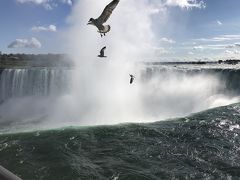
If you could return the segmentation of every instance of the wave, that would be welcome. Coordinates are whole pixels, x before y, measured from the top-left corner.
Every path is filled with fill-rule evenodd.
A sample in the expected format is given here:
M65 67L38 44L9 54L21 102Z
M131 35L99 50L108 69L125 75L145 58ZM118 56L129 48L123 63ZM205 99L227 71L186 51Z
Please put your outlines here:
M133 179L212 179L240 179L240 160L239 156L240 142L240 104L235 104L205 111L183 118L144 124L123 124L111 126L79 127L68 127L68 128L25 133L9 134L0 135L0 160L3 166L11 170L23 179Z

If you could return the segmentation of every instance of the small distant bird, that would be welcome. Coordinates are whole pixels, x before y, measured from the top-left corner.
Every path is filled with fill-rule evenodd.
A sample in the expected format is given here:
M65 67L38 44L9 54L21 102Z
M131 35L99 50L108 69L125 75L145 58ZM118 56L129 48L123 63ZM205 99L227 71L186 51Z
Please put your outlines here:
M104 52L106 48L106 46L104 46L100 51L100 55L97 56L102 58L104 57L108 57L104 55Z
M104 9L102 13L97 19L91 18L89 20L87 24L88 25L93 25L97 27L98 29L99 34L100 32L101 38L104 34L105 37L105 33L109 32L111 27L109 26L111 25L103 25L103 23L104 23L108 20L114 9L115 9L119 2L119 0L113 0L112 2L107 5Z
M130 75L130 84L132 84L135 78L132 74L128 74Z

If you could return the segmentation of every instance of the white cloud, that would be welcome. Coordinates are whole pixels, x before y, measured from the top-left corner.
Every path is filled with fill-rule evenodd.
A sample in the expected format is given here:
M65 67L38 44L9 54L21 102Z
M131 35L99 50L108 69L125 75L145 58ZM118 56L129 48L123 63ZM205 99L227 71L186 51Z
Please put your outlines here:
M41 45L40 41L33 37L34 38L28 39L17 39L10 44L9 43L8 48L41 48L42 45Z
M193 50L203 50L203 46L195 46L194 45Z
M220 35L215 37L209 38L207 38L193 39L197 41L214 42L227 41L237 40L240 40L240 35L238 34L236 35Z
M225 48L229 48L230 49L235 48L239 48L240 47L240 43L233 43L235 44L230 44L225 46Z
M214 37L213 40L218 41L226 41L235 40L239 40L240 39L240 35L220 35L222 36Z
M204 2L204 0L145 0L149 5L150 6L145 8L148 9L149 12L152 12L149 14L156 14L160 13L161 14L160 18L163 19L167 14L169 6L170 7L178 7L182 9L190 9L197 8L201 9L206 7L206 5Z
M29 3L42 4L49 2L49 0L17 0L17 2L22 3Z
M236 46L232 45L226 45L225 48L230 48L228 49L233 48Z
M223 25L223 23L219 20L216 21L219 26Z
M240 47L240 43L236 43L234 44L236 47Z
M196 0L167 0L166 3L166 5L171 6L179 6L179 7L188 9L195 8L204 8L206 7L204 2L201 0L200 1Z
M176 43L177 42L171 39L165 38L166 37L162 38L161 37L160 41L165 42L172 44Z
M48 27L40 26L35 26L31 28L31 31L36 32L47 31L52 32L56 32L57 30L56 26L54 25L49 25Z
M227 54L231 54L233 52L229 50L225 50L226 55Z
M170 50L172 49L170 48L166 49L166 48L159 46L157 46L149 44L145 44L145 50L146 48L149 53L150 51L150 54L154 54L155 58L156 57L163 55L170 54L174 54L174 52Z
M217 50L225 49L228 45L229 47L229 44L209 44L204 46L208 49Z
M158 56L165 54L169 54L170 52L166 49L162 47L156 47L154 48L155 50L155 55Z
M71 6L72 6L73 3L72 0L62 0L62 2Z
M57 7L59 2L64 4L68 4L68 5L72 6L73 2L72 4L72 0L60 0L62 1L56 0L15 0L18 2L23 4L26 3L32 3L36 5L40 5L44 7L47 10L51 10L55 7Z
M53 8L53 6L48 3L44 3L46 4L43 4L43 7L47 10L52 10Z
M190 55L194 55L194 53L190 51L190 52L187 53Z
M193 46L188 46L184 48L188 50L191 52L191 50L221 50L232 49L240 47L240 43L236 43L234 44L206 44L198 45L191 47Z
M233 55L240 54L240 51L238 50L226 50L225 53L228 54Z

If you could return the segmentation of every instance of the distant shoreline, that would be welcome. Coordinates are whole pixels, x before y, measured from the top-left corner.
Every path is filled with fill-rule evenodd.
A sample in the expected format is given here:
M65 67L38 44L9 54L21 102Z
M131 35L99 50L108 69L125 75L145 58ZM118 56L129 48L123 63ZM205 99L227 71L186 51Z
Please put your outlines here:
M175 62L177 61L169 62L143 62L144 64L151 65L179 65L190 64L197 65L212 64L226 64L235 65L240 63L240 60L236 59L228 59L230 60L226 60L210 61L183 61Z
M38 55L32 54L0 54L0 69L11 68L22 68L41 67L73 67L74 64L72 60L67 55L63 54L36 54Z
M74 66L74 62L72 60L68 55L64 54L0 54L0 69L11 68L20 68L43 67L72 67ZM240 59L227 59L229 60L208 61L185 61L171 62L173 61L166 62L168 61L160 62L162 61L154 62L140 62L146 65L188 65L186 64L193 65L216 64L226 64L235 65L240 63Z

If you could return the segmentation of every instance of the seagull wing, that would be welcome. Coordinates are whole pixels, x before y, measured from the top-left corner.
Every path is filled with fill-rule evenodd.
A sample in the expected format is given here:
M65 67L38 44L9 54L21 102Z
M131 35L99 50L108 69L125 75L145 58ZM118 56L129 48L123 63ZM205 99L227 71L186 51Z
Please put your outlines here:
M119 0L114 0L106 6L102 13L98 18L97 20L98 20L100 24L102 24L106 22L109 18L112 13L113 10L115 9L119 2Z
M106 46L105 46L101 49L100 54L102 56L104 56L104 52L106 48Z

